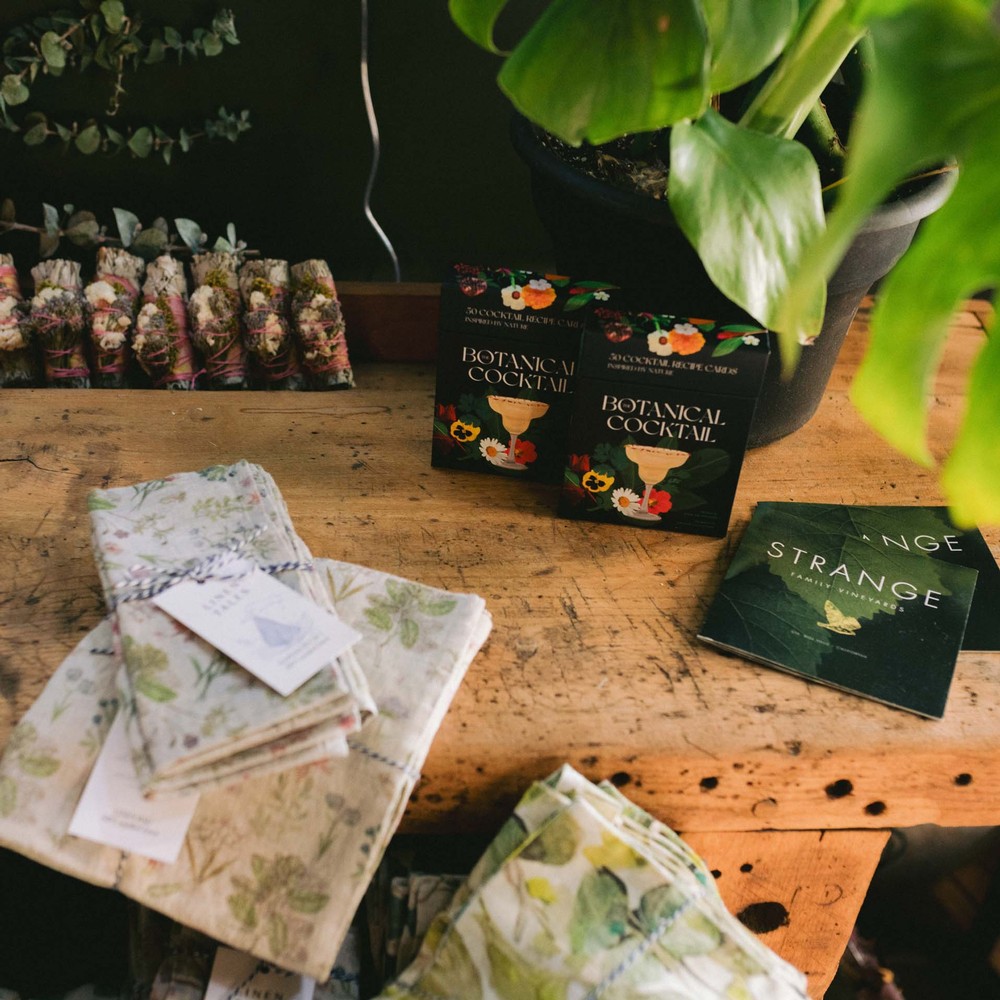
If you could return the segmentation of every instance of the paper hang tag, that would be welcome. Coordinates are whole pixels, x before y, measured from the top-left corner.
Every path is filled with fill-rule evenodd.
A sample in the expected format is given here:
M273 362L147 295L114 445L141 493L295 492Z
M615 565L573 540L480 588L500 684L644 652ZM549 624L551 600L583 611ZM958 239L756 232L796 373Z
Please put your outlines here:
M183 580L151 598L155 604L283 696L289 695L323 668L329 665L360 638L360 634L329 611L320 607L257 567L237 576L211 577L202 581Z
M152 800L144 798L132 759L123 716L120 710L112 723L69 826L69 834L169 864L176 861L198 802L198 795Z
M315 980L309 977L279 969L248 954L220 945L217 950L204 1000L312 1000L316 985Z

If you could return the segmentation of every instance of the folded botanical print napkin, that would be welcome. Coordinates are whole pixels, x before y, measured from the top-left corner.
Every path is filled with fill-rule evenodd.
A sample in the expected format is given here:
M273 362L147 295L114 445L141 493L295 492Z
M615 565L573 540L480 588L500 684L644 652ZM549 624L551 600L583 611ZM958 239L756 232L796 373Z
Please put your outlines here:
M287 697L283 697L151 603L150 596L214 556L230 552L263 568L316 603L330 608L330 599L312 565L312 557L293 529L286 507L272 478L260 467L243 461L127 487L94 491L89 498L95 554L106 600L115 620L114 646L124 660L119 679L127 710L128 735L145 793L191 791L256 771L346 753L345 736L359 727L363 713L375 710L365 679L349 650Z
M456 892L464 882L464 877L452 874L415 873L393 880L393 892L405 892L402 923L396 949L396 973L401 973L414 959L431 923L437 915L448 908Z
M116 887L126 895L232 947L320 980L326 979L363 894L400 819L436 731L471 660L487 638L492 622L481 598L433 589L362 567L317 559L315 574L340 617L363 634L354 651L380 710L349 738L350 754L257 777L202 793L179 858L172 865L156 862L67 835L68 825L118 705L111 626L106 621L91 632L65 660L13 732L0 763L0 844L66 873L100 885Z
M389 858L387 854L369 888L362 911L366 918L367 937L371 954L371 981L381 986L396 978L413 961L433 920L449 907L456 892L465 883L465 875L414 871L401 875L389 875L385 869Z
M571 998L683 997L687 1000L717 1000L739 996L753 1000L805 1000L805 977L769 950L728 913L705 866L675 834L606 785L594 786L567 767L531 788L444 913L435 919L413 964L380 995L384 998L513 1000L524 996Z

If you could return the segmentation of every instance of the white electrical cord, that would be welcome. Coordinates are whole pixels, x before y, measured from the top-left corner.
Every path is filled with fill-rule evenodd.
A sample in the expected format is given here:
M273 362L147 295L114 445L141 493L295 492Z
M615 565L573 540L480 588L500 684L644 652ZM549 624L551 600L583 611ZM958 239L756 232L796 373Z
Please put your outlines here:
M378 168L380 153L380 140L377 121L370 91L368 72L368 0L361 0L361 45L360 64L362 91L372 139L372 162L363 200L364 213L370 224L385 247L391 259L394 273L394 279L397 283L401 281L400 267L397 255L389 238L376 219L371 209L370 200Z

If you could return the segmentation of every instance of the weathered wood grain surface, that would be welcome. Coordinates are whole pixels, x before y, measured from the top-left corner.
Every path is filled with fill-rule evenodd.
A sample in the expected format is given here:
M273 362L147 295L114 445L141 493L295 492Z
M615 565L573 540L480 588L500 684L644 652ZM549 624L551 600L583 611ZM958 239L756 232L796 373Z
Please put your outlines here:
M741 835L728 832L687 832L684 837L709 863L728 909L756 933L771 948L807 975L809 995L816 1000L823 997L835 974L888 835L888 830L840 830L832 831L772 831Z
M632 798L684 833L721 873L720 889L736 913L753 903L780 904L790 916L764 938L809 975L811 994L820 997L832 975L889 827L925 823L979 825L1000 823L1000 654L962 654L944 719L936 723L714 652L694 636L756 501L765 499L855 503L939 503L936 477L893 453L857 418L844 396L864 342L866 313L860 313L818 415L802 432L747 456L729 538L717 540L555 518L556 488L493 477L429 467L434 372L431 364L359 364L355 390L323 394L28 390L0 392L0 747L63 656L102 616L85 504L87 491L242 458L260 463L276 477L301 536L317 555L339 558L485 597L496 621L492 638L471 667L435 742L402 828L414 831L493 830L529 781L568 761L593 778L610 777ZM972 305L958 317L936 390L932 427L937 451L953 436L961 411L960 393L971 358L982 341L986 307ZM404 303L368 296L355 330L384 346L367 356L393 357L392 335ZM422 293L417 326L398 325L402 357L424 357L433 352L432 299ZM1000 551L1000 530L985 529L994 552Z
M405 823L410 830L494 826L527 781L568 760L592 777L612 777L631 796L677 827L703 830L872 828L928 822L968 825L1000 822L1000 654L962 654L944 720L933 722L711 651L694 636L756 499L788 499L845 502L939 503L935 476L889 451L844 402L844 382L857 346L843 360L820 412L802 432L747 456L729 538L721 540L557 519L555 488L429 466L433 378L430 366L361 365L356 390L328 394L27 390L0 393L0 505L4 557L0 564L0 743L67 650L101 615L85 507L86 491L246 457L270 470L285 495L297 528L314 553L368 564L439 586L478 592L486 598L496 623L489 645L473 664L434 745ZM939 444L953 432L961 407L956 392L982 331L968 312L945 359L932 425Z

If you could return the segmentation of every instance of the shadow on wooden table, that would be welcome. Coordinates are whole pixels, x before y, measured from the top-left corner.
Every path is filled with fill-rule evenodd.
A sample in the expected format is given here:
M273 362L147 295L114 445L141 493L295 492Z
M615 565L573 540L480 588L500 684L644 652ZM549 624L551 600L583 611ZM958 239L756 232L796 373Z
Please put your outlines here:
M1000 995L1000 828L945 828L929 825L894 831L860 913L856 931L837 976L826 994L826 1000L899 1000L993 1000Z

